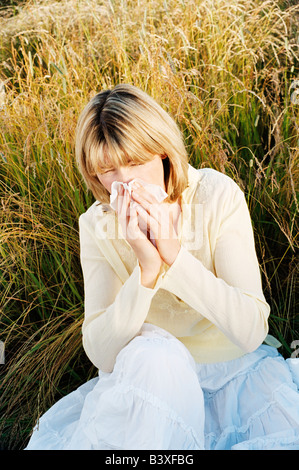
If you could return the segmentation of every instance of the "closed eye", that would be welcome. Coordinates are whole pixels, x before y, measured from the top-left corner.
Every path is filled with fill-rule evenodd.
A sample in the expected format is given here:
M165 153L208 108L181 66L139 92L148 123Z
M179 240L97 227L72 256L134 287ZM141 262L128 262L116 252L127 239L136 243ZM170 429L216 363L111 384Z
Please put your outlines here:
M140 166L144 164L145 163L131 162L127 165L131 167L134 166Z
M110 169L106 169L101 171L100 174L102 175L103 174L107 174L112 172L116 169L112 168Z

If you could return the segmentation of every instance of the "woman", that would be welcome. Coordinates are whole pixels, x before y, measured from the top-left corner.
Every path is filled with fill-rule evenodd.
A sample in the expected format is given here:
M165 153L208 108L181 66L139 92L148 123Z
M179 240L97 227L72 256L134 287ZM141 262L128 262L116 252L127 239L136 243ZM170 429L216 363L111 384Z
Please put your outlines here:
M77 129L76 152L81 173L97 201L79 218L81 257L85 291L85 316L83 326L83 344L88 357L99 370L99 376L62 399L43 415L28 445L28 449L274 449L299 449L299 421L298 360L284 360L274 348L262 344L268 332L269 307L264 298L250 217L243 193L230 177L211 169L197 170L190 166L180 132L171 117L152 99L138 88L122 84L95 96L81 113Z

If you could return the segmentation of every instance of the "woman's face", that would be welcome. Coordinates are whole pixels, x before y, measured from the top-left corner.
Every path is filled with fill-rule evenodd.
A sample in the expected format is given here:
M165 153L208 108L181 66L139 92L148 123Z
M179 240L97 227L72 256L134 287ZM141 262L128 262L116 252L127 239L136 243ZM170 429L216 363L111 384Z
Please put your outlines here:
M162 159L160 155L155 155L152 160L147 162L143 164L134 164L133 162L130 164L116 168L110 170L102 173L98 173L97 176L99 180L105 188L107 190L111 193L111 186L114 181L125 183L129 183L132 179L138 178L148 183L159 185L164 190L166 190L165 186L164 177L164 171Z

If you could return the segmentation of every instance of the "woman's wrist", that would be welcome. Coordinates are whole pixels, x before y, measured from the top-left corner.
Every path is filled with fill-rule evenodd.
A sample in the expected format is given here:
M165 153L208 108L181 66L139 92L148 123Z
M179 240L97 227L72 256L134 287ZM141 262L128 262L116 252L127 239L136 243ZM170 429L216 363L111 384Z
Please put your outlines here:
M169 240L167 244L167 248L163 257L163 261L169 266L173 264L177 257L179 253L181 248L181 244L178 240L174 239L175 240Z
M155 268L153 266L150 268L145 268L140 265L141 277L141 285L148 288L153 288L159 275L161 267L161 263L160 266Z

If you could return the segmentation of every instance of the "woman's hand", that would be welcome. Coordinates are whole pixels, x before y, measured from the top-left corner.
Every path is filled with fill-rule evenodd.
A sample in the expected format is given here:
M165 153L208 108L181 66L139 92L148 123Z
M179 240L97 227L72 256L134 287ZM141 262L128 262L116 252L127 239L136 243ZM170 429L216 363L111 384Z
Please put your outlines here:
M174 223L174 212L171 210L174 206L168 203L158 203L155 197L138 183L133 183L132 198L139 204L136 208L137 213L141 218L148 228L151 237L154 241L160 256L163 261L170 266L175 260L181 248L175 228Z
M161 257L157 249L140 229L138 221L138 217L136 209L131 202L129 192L122 187L120 187L118 193L118 202L117 211L118 217L124 236L133 249L138 259L141 271L141 283L146 287L153 287L161 269L162 261Z

